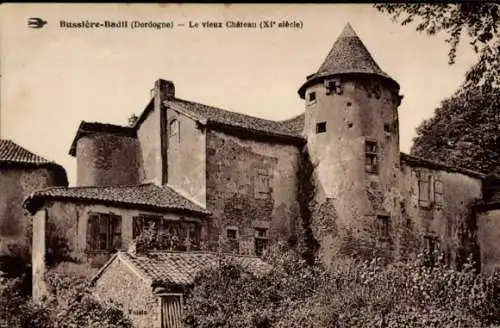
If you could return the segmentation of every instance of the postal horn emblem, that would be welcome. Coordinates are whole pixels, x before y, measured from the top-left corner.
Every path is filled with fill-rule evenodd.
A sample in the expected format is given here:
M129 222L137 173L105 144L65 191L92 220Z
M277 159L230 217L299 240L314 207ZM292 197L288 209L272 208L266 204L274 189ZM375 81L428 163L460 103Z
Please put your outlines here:
M31 17L33 18L29 18L27 23L29 28L42 28L46 23L47 25L47 21L37 17Z

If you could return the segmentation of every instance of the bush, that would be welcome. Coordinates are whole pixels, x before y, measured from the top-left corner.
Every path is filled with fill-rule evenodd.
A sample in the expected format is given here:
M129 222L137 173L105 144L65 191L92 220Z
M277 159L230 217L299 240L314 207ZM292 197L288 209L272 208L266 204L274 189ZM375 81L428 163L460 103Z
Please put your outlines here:
M380 260L365 262L347 259L337 261L327 271L319 262L309 265L297 254L292 251L283 252L279 251L266 258L274 268L262 276L256 276L230 260L222 258L218 267L204 270L197 276L195 285L188 295L185 310L185 322L191 327L253 327L257 328L274 327L284 328L309 327L482 327L500 323L498 276L484 276L475 272L471 262L461 271L452 270L441 262L429 266L425 256L419 256L411 261L384 265Z
M39 304L35 304L20 294L19 279L3 279L0 283L0 320L12 328L26 328L30 327L45 328L95 327L114 328L132 328L132 323L122 311L113 304L103 303L93 296L88 285L88 278L94 274L96 270L87 265L63 262L47 273L46 278L50 294Z

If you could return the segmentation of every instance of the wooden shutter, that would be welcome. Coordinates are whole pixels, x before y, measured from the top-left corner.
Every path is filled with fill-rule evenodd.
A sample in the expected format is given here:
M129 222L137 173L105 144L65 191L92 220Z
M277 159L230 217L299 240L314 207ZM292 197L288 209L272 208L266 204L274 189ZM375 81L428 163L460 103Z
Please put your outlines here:
M443 184L439 177L436 177L435 181L434 179L434 198L435 204L437 208L442 208L444 204L443 193Z
M161 328L183 328L182 319L182 300L180 296L172 295L167 296L163 296L161 299Z
M133 239L136 239L141 233L143 229L143 218L140 216L135 216L137 217L133 217Z
M99 220L100 216L98 214L94 213L89 213L88 216L87 231L86 235L87 243L87 250L94 250L98 249L99 224Z
M109 222L110 224L110 234L109 232L110 240L110 249L114 249L119 250L121 247L122 240L121 239L122 221L121 216L120 216L112 214L111 213Z

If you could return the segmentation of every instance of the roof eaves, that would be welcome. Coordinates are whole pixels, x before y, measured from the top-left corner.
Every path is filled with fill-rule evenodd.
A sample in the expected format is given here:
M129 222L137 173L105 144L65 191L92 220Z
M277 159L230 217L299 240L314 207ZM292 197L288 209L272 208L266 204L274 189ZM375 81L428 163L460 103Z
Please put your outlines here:
M405 162L410 166L419 166L428 168L432 169L443 170L452 173L457 173L467 175L479 179L483 180L486 176L485 174L475 171L463 168L449 166L445 164L438 162L429 160L419 157L400 152L400 160Z
M207 118L201 115L198 115L193 112L189 111L187 111L180 106L179 106L174 103L168 101L168 100L164 102L165 106L170 108L175 111L182 114L198 123L202 124L203 125L207 125Z
M269 131L254 129L248 127L244 127L232 124L223 123L218 121L212 120L207 120L207 126L219 131L234 135L240 137L244 139L249 139L266 141L270 140L275 141L279 141L284 143L289 144L303 145L306 141L304 137L297 135L288 134L280 133L276 133Z
M51 200L58 201L75 202L87 204L95 204L93 203L120 206L127 205L128 208L149 209L166 213L181 213L190 214L196 216L201 215L205 217L213 214L211 212L201 207L199 210L172 206L162 206L137 202L131 202L116 200L105 199L87 196L65 195L52 195L47 193L51 190L62 188L59 186L47 188L33 192L24 199L23 206L29 213L33 214L44 205L46 201ZM110 186L102 186L103 189ZM180 198L184 196L179 194ZM195 202L194 205L198 205Z

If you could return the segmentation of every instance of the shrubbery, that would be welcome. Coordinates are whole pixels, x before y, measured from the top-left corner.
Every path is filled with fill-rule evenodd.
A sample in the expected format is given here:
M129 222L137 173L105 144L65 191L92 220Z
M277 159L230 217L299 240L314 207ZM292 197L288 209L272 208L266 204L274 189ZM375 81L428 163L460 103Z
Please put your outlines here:
M114 328L132 328L132 323L120 309L112 304L102 303L93 296L88 286L88 279L96 270L87 265L64 262L48 272L46 278L50 292L40 305L32 303L30 299L20 294L19 279L3 279L0 283L0 320L9 327L18 328L26 328L30 327L45 328L95 327Z
M329 271L319 264L309 265L298 255L292 251L272 253L267 261L273 264L273 270L262 276L256 276L229 260L222 259L218 268L207 269L199 274L195 285L187 299L185 310L185 321L191 327L253 327L257 328L274 327L284 328L307 327L482 327L500 323L499 293L497 289L498 277L476 274L471 263L460 271L452 270L440 261L432 266L427 264L425 255L416 257L412 262L385 264L379 261L364 262L346 259L337 261Z

